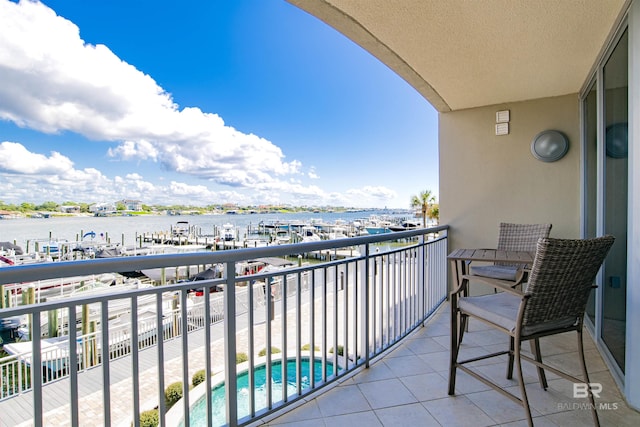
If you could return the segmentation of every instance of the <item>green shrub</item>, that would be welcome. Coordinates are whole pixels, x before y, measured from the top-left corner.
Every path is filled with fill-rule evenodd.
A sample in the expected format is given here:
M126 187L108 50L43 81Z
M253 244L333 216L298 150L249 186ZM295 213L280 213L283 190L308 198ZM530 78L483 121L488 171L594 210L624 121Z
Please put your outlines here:
M302 352L303 351L310 351L311 347L311 345L310 344L306 344L301 347ZM314 351L318 351L320 350L318 346L314 346Z
M239 364L248 361L248 355L245 353L241 352L236 354L236 364Z
M165 393L165 397L166 409L168 410L177 402L182 398L183 394L183 387L182 382L176 382L171 384L166 388Z
M159 424L159 414L158 409L154 409L141 412L139 417L140 423L140 427L157 427Z
M344 354L344 347L341 345L339 345L338 348L338 355L343 356ZM334 353L334 348L332 347L329 351L329 353Z
M264 348L257 354L261 357L266 356L267 350L268 349ZM271 353L273 354L280 353L281 351L281 350L275 347L271 347Z
M199 384L205 381L206 377L206 373L204 369L195 372L192 377L192 383L193 387L195 387Z

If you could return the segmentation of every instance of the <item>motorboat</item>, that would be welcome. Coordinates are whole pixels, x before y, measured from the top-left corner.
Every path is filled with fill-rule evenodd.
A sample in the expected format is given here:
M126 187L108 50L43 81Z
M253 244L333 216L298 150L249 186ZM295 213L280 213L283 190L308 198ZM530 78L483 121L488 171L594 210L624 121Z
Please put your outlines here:
M223 225L222 236L223 240L226 241L231 241L235 240L236 236L236 232L235 227L232 223L227 223Z
M300 236L301 242L308 242L319 241L323 239L318 235L316 227L311 225L304 225L297 234Z
M172 228L172 235L176 237L179 237L188 236L190 231L189 222L187 221L177 221L175 225Z

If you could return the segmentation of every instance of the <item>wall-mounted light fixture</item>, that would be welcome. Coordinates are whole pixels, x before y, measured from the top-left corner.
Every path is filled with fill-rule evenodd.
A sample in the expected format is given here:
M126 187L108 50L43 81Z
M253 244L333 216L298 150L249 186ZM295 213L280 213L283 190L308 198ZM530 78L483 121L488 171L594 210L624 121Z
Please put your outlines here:
M569 144L567 137L562 132L554 130L548 130L541 132L534 137L531 144L531 151L534 157L543 162L553 162L561 159L568 152Z
M608 157L619 159L622 158L626 158L628 154L628 125L625 121L607 126L605 135L606 147L606 153Z

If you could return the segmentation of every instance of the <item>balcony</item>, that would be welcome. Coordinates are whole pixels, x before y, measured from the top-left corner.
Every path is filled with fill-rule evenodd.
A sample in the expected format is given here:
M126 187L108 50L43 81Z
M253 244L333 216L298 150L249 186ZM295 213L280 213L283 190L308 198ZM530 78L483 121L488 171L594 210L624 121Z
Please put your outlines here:
M464 426L525 424L523 409L459 371L456 396L447 396L449 352L449 315L447 302L447 226L432 229L304 244L190 254L130 257L5 268L0 273L0 283L35 282L53 278L152 268L170 269L191 265L203 270L209 265L223 266L221 277L118 292L70 297L0 310L0 321L22 316L30 324L26 351L0 359L0 411L3 425L139 425L138 413L156 408L164 425L180 425L186 409L193 407L200 394L209 403L218 380L234 385L243 370L256 374L264 362L267 379L289 374L293 391L284 393L274 385L263 387L268 405L260 407L257 381L248 383L248 415L242 412L237 387L225 387L223 415L231 425L285 424L334 425L447 425ZM525 364L525 375L536 425L590 425L590 414L572 394L571 384L549 373L550 387L545 393L536 384L536 372ZM592 381L603 384L602 396L597 402L602 425L638 425L640 414L628 408L593 342L586 335L587 363ZM462 347L463 357L503 348L508 340L474 321ZM573 336L568 341L558 337L542 339L544 359L577 374L576 354ZM491 359L480 362L483 373L513 391L517 389L515 381L504 379L505 360ZM249 271L257 259L295 255L295 266L285 269ZM165 401L164 390L179 380L184 398L170 408ZM61 347L48 347L49 320L62 319L58 325ZM319 361L310 374L299 375L306 358ZM204 370L204 383L189 391L194 372ZM93 319L89 327L68 328L69 324L81 324L84 318ZM246 353L248 361L236 366L236 354ZM273 364L279 360L292 360L290 368ZM193 298L195 288L208 297ZM312 255L323 258L313 263L305 257ZM188 411L189 421L196 422L196 415ZM105 358L101 349L110 349Z
M138 256L17 266L0 269L0 284L4 284L4 304L12 306L0 310L0 322L21 321L25 338L11 354L0 359L0 409L3 423L14 425L139 425L139 413L156 408L163 425L189 424L197 387L190 390L195 372L204 370L201 395L208 414L212 391L220 377L225 384L223 416L230 425L245 425L263 420L369 366L373 358L398 345L436 311L447 296L447 226L355 238L250 249L151 256ZM116 287L98 292L78 293L60 298L43 298L39 286L46 280L157 268L165 272L187 266L202 271L214 265L222 274L205 280L123 290ZM263 363L267 379L289 376L293 392L267 381L262 397L253 379ZM295 260L293 267L256 269L256 261L289 256ZM172 407L165 400L165 390L176 381L183 398ZM310 380L305 383L301 373L305 359L318 361L310 366ZM244 391L236 388L242 367L246 371L249 385ZM242 393L249 395L246 414L237 404ZM245 354L247 361L236 368L236 358ZM21 289L25 303L19 304L17 288ZM264 407L256 402L267 399Z

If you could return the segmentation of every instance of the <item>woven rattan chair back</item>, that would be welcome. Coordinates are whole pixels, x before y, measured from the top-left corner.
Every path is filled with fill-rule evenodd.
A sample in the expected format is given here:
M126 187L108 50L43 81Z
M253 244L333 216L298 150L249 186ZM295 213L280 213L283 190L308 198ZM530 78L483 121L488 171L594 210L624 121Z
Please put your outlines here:
M614 241L614 236L605 236L600 238L581 240L570 240L546 238L538 241L536 255L531 270L526 294L528 298L523 315L522 326L529 328L545 324L561 323L571 319L579 320L584 314L587 301L597 273Z
M539 239L549 237L552 226L551 224L526 224L500 223L497 249L505 251L536 251L536 246ZM514 265L509 263L496 263L496 265Z

